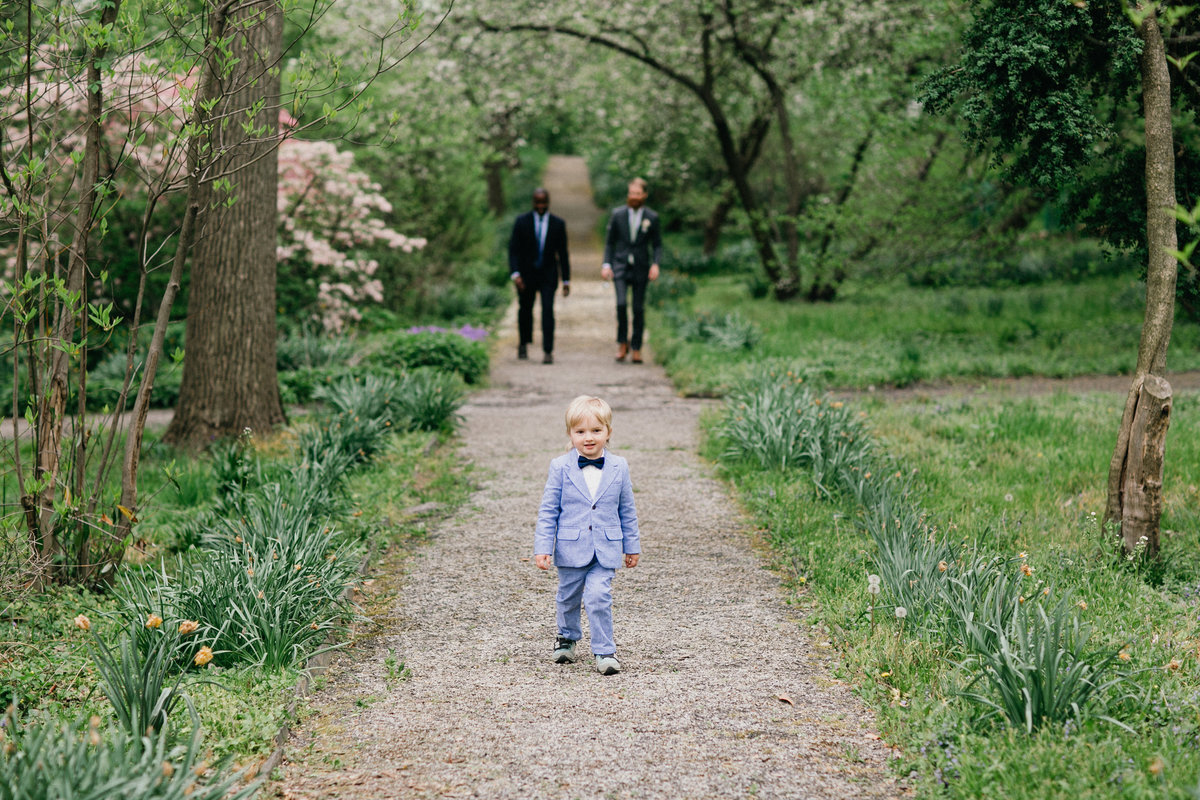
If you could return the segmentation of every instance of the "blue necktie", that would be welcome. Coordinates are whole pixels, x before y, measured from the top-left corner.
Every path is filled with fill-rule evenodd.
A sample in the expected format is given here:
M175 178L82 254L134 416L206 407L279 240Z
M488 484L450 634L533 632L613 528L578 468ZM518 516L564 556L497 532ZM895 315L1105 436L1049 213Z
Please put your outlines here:
M578 464L581 469L586 466L594 466L602 470L604 466L604 456L597 459L589 459L582 455L578 455Z
M538 255L535 263L537 267L541 267L543 261L544 237L544 232L546 224L546 220L544 215L535 215L535 235L538 241Z

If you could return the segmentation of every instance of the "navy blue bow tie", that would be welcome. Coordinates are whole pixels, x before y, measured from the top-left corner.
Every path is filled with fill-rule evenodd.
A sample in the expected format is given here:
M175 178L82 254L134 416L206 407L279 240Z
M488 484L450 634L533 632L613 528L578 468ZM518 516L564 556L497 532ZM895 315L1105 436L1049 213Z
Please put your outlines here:
M602 470L604 466L604 456L596 459L589 459L582 455L578 455L578 464L581 469L590 465Z

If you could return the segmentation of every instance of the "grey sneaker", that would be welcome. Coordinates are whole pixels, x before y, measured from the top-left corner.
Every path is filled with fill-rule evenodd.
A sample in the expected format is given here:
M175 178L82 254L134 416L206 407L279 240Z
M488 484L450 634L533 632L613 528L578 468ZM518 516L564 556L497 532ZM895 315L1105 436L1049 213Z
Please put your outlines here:
M612 675L620 672L621 666L614 654L596 656L595 667L598 672L603 675Z
M553 654L553 661L560 664L571 663L576 660L576 652L575 654L576 641L558 636Z

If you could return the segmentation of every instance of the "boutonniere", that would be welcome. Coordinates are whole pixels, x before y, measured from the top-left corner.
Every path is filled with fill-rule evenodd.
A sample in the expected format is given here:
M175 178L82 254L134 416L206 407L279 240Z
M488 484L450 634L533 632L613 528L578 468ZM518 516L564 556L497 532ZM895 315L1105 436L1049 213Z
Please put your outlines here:
M641 223L641 228L644 233L649 229L651 222L649 219L643 219Z

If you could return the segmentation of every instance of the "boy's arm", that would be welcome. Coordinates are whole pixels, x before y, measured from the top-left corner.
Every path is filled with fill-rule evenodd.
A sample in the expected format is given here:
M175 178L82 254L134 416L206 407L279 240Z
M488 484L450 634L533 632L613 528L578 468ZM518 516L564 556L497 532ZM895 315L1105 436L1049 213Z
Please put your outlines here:
M541 568L540 556L553 556L558 520L561 513L562 471L557 464L552 462L539 508L535 534L534 553L536 561Z
M640 533L631 480L627 468L622 483L618 507L618 513L623 535L623 552L627 555L626 564L632 567L638 559L633 558L633 564L629 564L629 555L635 555L640 553Z

